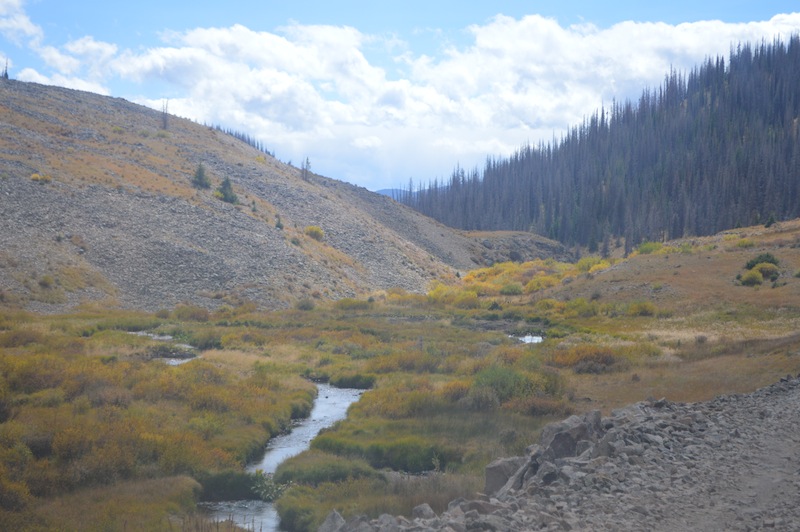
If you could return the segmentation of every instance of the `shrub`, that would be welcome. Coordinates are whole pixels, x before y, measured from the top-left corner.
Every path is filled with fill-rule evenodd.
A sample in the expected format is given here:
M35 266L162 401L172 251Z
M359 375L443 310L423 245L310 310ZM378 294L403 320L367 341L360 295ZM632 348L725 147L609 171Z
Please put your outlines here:
M206 413L200 416L189 419L188 427L196 432L206 441L223 432L223 426L218 417L210 413Z
M609 347L599 346L587 344L581 344L568 349L558 350L552 357L552 362L555 366L562 367L571 367L577 373L591 373L596 374L610 372L620 368L625 365L620 363L621 361Z
M462 291L455 296L453 303L457 308L464 309L475 309L480 307L480 302L478 296L475 292L467 291Z
M575 299L568 301L566 305L565 311L571 315L587 318L597 315L598 311L598 306L595 302L587 300L583 298L575 298Z
M257 470L253 477L253 481L252 490L258 495L261 500L268 502L272 502L278 499L290 485L290 483L280 483L276 481L274 475Z
M746 272L741 278L742 285L747 286L754 286L759 285L763 283L763 276L758 270L752 269Z
M38 183L48 183L51 181L51 177L48 175L36 173L35 173L31 175L31 180Z
M363 390L372 388L375 384L376 378L374 375L356 373L356 374L343 375L335 376L330 380L330 384L338 388L346 388L359 389Z
M296 310L307 311L312 311L315 307L313 300L306 298L298 301L295 306Z
M532 416L557 416L562 417L572 414L572 408L566 400L544 396L530 396L527 397L515 399L503 406L505 408Z
M0 347L11 348L16 347L20 347L36 343L42 343L45 341L45 337L41 332L33 330L17 329L16 330L8 331L0 334Z
M316 450L310 450L291 458L282 463L275 473L274 482L279 485L286 485L291 482L316 486L324 482L339 482L349 479L368 477L376 477L380 475L364 460L355 458L348 458L330 454Z
M604 261L601 257L593 255L581 258L576 264L577 269L582 272L589 272L593 267L602 263L608 261Z
M305 531L315 529L314 525L316 517L315 515L319 510L319 504L315 499L313 489L307 486L293 486L279 499L277 500L275 505L280 517L280 529L287 530Z
M510 296L521 295L523 292L523 286L519 283L514 282L510 283L504 285L500 290L500 295Z
M657 307L654 303L647 301L638 301L629 303L627 313L630 316L652 316L656 315L657 311Z
M779 260L770 253L763 253L752 259L747 262L745 266L745 269L749 270L753 269L756 265L763 263L770 263L776 266L779 264Z
M755 265L752 269L761 273L763 279L773 281L777 280L780 274L778 267L774 264L769 262L763 262Z
M559 281L558 277L551 275L536 275L525 285L525 291L529 293L548 288L553 287L558 285L560 281Z
M197 475L197 479L200 483L202 487L200 498L201 501L218 501L240 499L256 499L258 494L254 487L256 480L255 476L247 473L235 471L222 471L217 473L204 473Z
M336 301L334 305L336 309L346 311L355 311L359 310L364 311L368 310L372 307L372 303L367 300L361 300L350 298L344 298Z
M317 241L322 241L324 238L324 232L321 227L317 226L307 226L304 230L304 234L313 239Z
M218 198L228 203L234 204L238 204L238 196L234 193L231 181L227 176L222 182L213 195Z
M637 251L641 254L650 254L659 251L663 246L661 243L657 242L646 241L638 246Z
M600 271L607 269L611 267L611 263L609 261L603 260L598 263L592 266L589 271L588 273L593 274Z
M15 482L7 478L3 467L0 471L0 509L12 512L16 512L24 509L31 499L30 493L26 484L22 482Z
M744 249L751 248L755 246L755 244L753 240L746 238L742 238L736 243L736 247Z
M452 381L444 385L439 391L439 395L448 401L452 402L456 402L467 396L471 386L470 382L462 380L455 380L457 381Z
M532 384L530 380L526 376L511 368L497 366L493 366L478 373L475 378L473 385L474 388L487 388L492 390L495 394L499 402L503 403L514 397L523 396L527 395L531 392Z
M179 305L174 310L172 314L174 319L182 321L192 321L205 322L209 320L210 314L208 310L202 307L191 305Z
M366 450L366 460L375 468L389 467L395 470L416 473L431 470L434 458L448 455L418 437L409 436L396 439L371 443Z

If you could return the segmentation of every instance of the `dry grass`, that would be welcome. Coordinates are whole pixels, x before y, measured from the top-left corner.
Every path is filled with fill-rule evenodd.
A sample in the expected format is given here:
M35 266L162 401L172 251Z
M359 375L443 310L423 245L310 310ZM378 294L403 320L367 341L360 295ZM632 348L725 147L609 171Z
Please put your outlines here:
M800 345L795 344L792 350L785 352L756 355L737 354L706 359L693 362L676 362L637 367L624 373L597 375L573 375L569 376L570 388L574 391L578 407L583 410L600 409L607 414L613 409L650 398L666 398L673 401L686 402L706 401L720 394L735 393L748 393L774 382L787 374L800 374Z
M66 530L97 531L117 529L121 526L123 530L215 530L206 522L195 514L195 501L200 488L199 484L189 477L182 476L159 479L125 482L103 487L84 490L42 501L35 510L36 517L34 522L41 523L41 530Z

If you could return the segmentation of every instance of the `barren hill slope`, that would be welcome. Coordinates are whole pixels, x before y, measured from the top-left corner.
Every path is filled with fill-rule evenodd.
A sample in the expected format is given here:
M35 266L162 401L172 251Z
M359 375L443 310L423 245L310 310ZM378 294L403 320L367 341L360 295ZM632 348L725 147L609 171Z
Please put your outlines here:
M6 80L0 82L0 288L2 301L41 311L61 311L85 301L97 301L146 310L169 308L182 301L209 307L251 301L268 308L286 307L301 299L356 297L395 287L413 291L424 291L431 279L452 277L457 271L500 260L569 256L561 246L531 234L471 235L445 227L381 195L341 182L312 174L303 179L302 172L225 133L122 100L66 89ZM232 182L239 204L226 203L213 196L215 189L226 176ZM201 163L212 181L211 189L193 189L190 180ZM320 241L305 234L305 227L320 226L325 236Z

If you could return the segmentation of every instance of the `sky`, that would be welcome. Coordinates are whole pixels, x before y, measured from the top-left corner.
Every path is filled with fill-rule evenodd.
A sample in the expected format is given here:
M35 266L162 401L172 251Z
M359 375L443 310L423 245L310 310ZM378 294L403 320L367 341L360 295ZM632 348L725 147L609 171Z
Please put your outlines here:
M551 142L604 106L637 98L645 88L658 88L671 68L686 73L709 57L727 57L738 43L770 43L800 32L800 1L678 0L663 2L574 0L418 1L233 0L209 2L202 0L143 0L120 2L45 0L0 0L0 61L7 61L10 78L78 89L126 99L161 110L165 103L172 114L246 133L262 142L279 159L299 166L307 159L313 172L375 190L446 180L456 166L481 169L487 157L506 157L527 143Z

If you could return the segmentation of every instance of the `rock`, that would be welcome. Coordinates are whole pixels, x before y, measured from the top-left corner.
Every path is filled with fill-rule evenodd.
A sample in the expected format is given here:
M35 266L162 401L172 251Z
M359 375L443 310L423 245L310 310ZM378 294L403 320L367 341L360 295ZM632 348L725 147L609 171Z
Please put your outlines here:
M433 519L437 517L436 513L435 513L428 503L423 503L413 508L412 513L412 518L417 519Z
M337 532L342 529L346 522L342 516L335 510L329 513L325 520L319 528L317 532Z
M512 458L500 458L487 465L485 469L485 478L484 493L488 495L492 495L502 488L515 473L529 461L523 457L514 457Z
M470 530L608 530L631 531L800 529L800 510L795 499L800 481L796 442L800 440L800 425L792 420L800 419L800 379L791 379L749 394L726 395L705 403L681 404L662 401L643 402L615 411L611 417L601 419L598 411L571 417L543 428L540 444L529 447L527 458L500 459L487 466L487 475L498 475L486 485L497 485L503 477L508 481L491 496L483 495L473 500L456 499L438 519L432 511L415 510L415 521L395 527L384 517L370 522L374 530L420 531L439 530L459 532ZM362 522L355 522L353 530L367 530ZM349 522L342 530L351 530Z

